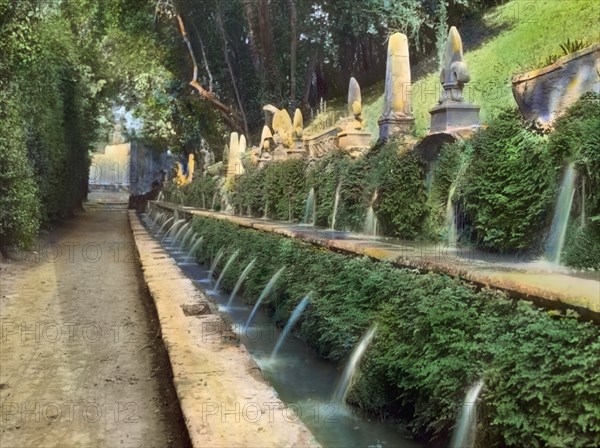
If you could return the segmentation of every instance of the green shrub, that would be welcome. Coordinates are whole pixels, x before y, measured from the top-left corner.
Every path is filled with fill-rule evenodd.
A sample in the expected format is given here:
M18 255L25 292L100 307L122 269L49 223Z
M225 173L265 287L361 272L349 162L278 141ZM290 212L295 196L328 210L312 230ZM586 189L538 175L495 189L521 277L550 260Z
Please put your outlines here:
M20 104L15 99L12 92L0 90L0 151L2 155L0 159L0 244L4 249L5 245L16 243L21 246L25 246L33 242L39 226L39 216L40 204L38 196L38 189L35 183L32 170L28 160L26 142L21 125Z
M447 144L443 146L433 169L430 190L427 199L428 217L426 222L424 235L431 240L438 240L447 233L446 222L446 217L448 197L452 189L457 190L464 175L464 171L470 160L472 148L466 141L460 141L453 144Z
M237 226L220 220L194 217L194 228L206 241L198 259L206 263L222 247L226 255L216 270L222 269L228 255L239 249L238 257L225 276L223 287L229 291L248 262L256 257L256 264L245 281L243 295L248 304L253 304L270 277L283 265L286 269L272 295L266 302L276 321L283 326L294 306L311 290L311 302L298 326L298 334L324 356L336 361L345 359L371 323L378 322L378 332L361 365L361 373L348 398L353 406L371 414L401 422L416 436L444 442L461 411L466 389L480 378L484 378L483 398L486 424L479 436L491 446L596 446L600 441L600 419L596 405L600 398L600 361L596 354L600 347L600 331L595 324L578 322L573 313L545 312L524 301L509 301L503 292L477 289L456 279L434 273L423 275L385 263L334 253L300 241Z
M581 268L593 268L600 271L600 225L597 223L590 224L586 227L581 227L580 222L575 222L569 227L566 238L563 252L561 256L561 262L569 266Z
M522 250L534 252L540 251L543 235L540 231L546 222L556 186L554 171L543 139L525 129L516 110L506 110L490 124L488 128L480 131L469 143L473 148L471 161L461 185L459 198L464 203L464 208L474 227L474 237L478 245L485 248L498 251Z
M370 161L370 175L372 179L370 184L378 190L377 198L374 207L383 234L406 238L415 238L420 236L427 213L426 204L426 191L424 179L424 165L420 157L412 151L406 152L406 145L402 139L391 139L374 153Z

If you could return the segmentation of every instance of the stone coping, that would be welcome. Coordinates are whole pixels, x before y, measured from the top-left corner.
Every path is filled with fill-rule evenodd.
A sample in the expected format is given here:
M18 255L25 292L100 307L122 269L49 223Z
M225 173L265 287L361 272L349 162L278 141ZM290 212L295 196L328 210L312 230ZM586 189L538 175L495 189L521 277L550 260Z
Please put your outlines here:
M247 350L220 315L214 303L198 290L159 243L150 236L134 210L129 210L129 219L144 278L156 307L163 339L172 368L174 385L193 447L249 448L254 447L320 447L311 433L292 410L279 399L275 390L267 383L260 369Z
M429 247L409 244L400 245L355 234L351 239L334 239L322 234L316 235L310 227L304 228L288 223L221 213L163 202L152 202L157 206L171 211L177 209L180 214L224 220L244 227L297 239L335 251L353 255L366 256L377 260L388 261L402 268L418 269L422 272L435 272L442 273L465 280L479 287L488 287L505 291L513 298L523 298L547 309L573 309L586 319L600 322L600 272L597 280L570 275L564 268L524 263L515 263L511 264L462 258L457 257L446 251L444 246Z
M512 83L516 84L533 79L560 69L566 64L582 57L600 50L600 44L596 44L560 58L554 63L548 66L537 69L521 74L513 76Z

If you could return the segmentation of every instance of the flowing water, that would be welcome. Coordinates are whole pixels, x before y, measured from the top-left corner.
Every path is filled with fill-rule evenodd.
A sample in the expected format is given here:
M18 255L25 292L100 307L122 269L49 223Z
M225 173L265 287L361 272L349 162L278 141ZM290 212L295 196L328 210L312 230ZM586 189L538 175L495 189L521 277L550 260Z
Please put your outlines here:
M183 219L179 219L175 221L175 222L169 229L165 234L161 240L161 243L165 241L169 236L176 232L180 225L184 223L186 221Z
M195 257L196 253L196 252L203 242L203 236L200 237L200 238L196 240L196 241L192 246L187 255L190 258Z
M549 239L546 248L546 258L554 264L559 264L569 220L575 189L575 183L577 175L575 170L574 163L570 163L567 168L560 188L560 192L554 212Z
M286 338L285 349L280 352L275 362L270 361L270 355L281 331L275 326L272 320L262 307L255 310L245 305L241 296L237 294L231 303L229 294L218 291L210 297L223 309L228 304L227 313L232 323L232 328L238 335L241 341L259 365L265 378L273 386L281 400L294 410L315 436L318 442L324 447L364 448L377 447L423 448L422 444L417 443L403 436L394 425L384 423L376 419L367 419L353 414L350 410L331 400L332 393L338 381L339 373L338 366L320 357L316 351L307 346L305 342L291 335ZM209 270L200 264L186 264L180 265L181 270L192 280L200 280L194 284L203 291L208 280ZM185 254L178 255L173 251L169 251L176 260L185 258ZM249 318L250 312L254 311L253 319ZM248 328L249 319L253 324ZM146 226L151 225L145 220Z
M216 192L213 194L211 206L211 210L215 210L216 201L217 197L217 193Z
M375 190L368 209L366 214L365 221L363 228L364 234L372 236L377 236L378 232L378 222L373 206L376 200L379 192Z
M177 242L179 239L187 229L189 228L190 224L191 223L187 222L179 228L179 229L174 235L171 247L173 248L175 247Z
M345 366L343 373L333 395L333 400L341 405L345 404L347 394L352 386L354 381L359 364L374 336L378 327L374 323L363 336L355 347Z
M224 252L223 248L221 248L216 255L211 264L208 277L209 282L211 282L213 278L214 271L216 267L224 253Z
M581 199L581 227L584 228L585 226L585 218L586 214L585 205L586 188L585 181L585 177L582 178Z
M214 289L215 291L219 290L219 288L221 284L226 273L238 255L240 250L236 250L229 258L226 263L224 267L221 271L219 276L215 284Z
M171 217L163 223L156 234L157 235L159 235L163 229L170 221L174 220L174 217Z
M302 223L310 225L315 225L316 219L315 189L311 188L308 195L305 206L304 217Z
M193 233L193 228L194 227L190 226L187 232L183 235L180 246L181 248L185 247L185 245L188 239Z
M454 206L452 200L455 190L455 185L452 185L449 191L448 198L446 206L446 219L447 239L448 245L451 246L456 245L458 237L457 234L456 215L455 217Z
M336 219L337 215L339 201L340 197L340 193L342 184L340 180L336 186L334 202L333 214L332 217L331 230L335 230Z
M465 398L459 419L453 433L450 448L471 448L475 445L477 422L477 400L483 387L483 382L481 379L469 389Z
M243 282L253 267L256 261L256 257L250 261L241 274L238 279L232 291L228 302L227 303L227 308L229 308L233 302L233 301L237 294Z
M372 236L377 236L378 228L378 221L376 215L372 206L370 206L367 211L364 227L364 234Z
M157 197L157 201L159 201L159 202L164 200L164 195L162 191L160 191Z
M279 278L285 269L285 267L282 267L272 276L261 293L254 306L245 324L245 328L248 328L252 322L252 321L264 299L268 296L277 282Z
M279 337L272 352L271 351L270 360L273 361L276 359L277 355L281 348L289 333L302 314L309 303L310 297L310 293L304 297L296 307L292 313Z
M202 204L202 208L205 209L206 209L206 199L205 194L203 191L201 195Z

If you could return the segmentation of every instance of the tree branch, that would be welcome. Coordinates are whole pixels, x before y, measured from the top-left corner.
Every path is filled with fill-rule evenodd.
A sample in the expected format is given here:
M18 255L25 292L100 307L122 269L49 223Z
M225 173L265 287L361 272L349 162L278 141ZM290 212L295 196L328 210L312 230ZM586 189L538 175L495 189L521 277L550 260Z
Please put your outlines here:
M192 22L192 26L193 26L199 41L202 55L205 68L207 72L207 74L209 78L209 92L213 92L213 77L209 67L202 38L198 29L193 21Z
M231 108L227 106L217 99L213 92L205 89L198 81L198 66L197 61L182 18L179 14L176 14L180 32L185 43L186 43L193 65L193 76L190 85L196 89L201 96L207 100L220 111L221 115L230 126L235 129L239 129L240 127L237 119Z

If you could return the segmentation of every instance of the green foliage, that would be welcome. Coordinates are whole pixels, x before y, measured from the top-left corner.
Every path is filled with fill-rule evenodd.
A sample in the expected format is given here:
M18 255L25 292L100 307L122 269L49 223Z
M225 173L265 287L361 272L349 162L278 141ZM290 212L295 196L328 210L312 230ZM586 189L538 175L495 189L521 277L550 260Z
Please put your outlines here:
M600 270L600 225L597 223L590 223L585 227L581 227L581 224L576 219L569 228L566 237L565 245L561 258L561 262L569 266L581 268L592 268L596 270Z
M566 161L574 162L581 187L585 181L586 208L591 221L600 221L600 94L588 92L561 117L555 122L555 131L549 136L548 150L554 164L556 175L560 175Z
M283 265L287 268L266 304L278 323L283 324L301 297L312 291L311 302L298 327L298 334L324 356L336 361L345 359L371 323L378 322L377 334L362 363L360 377L348 397L352 405L366 412L404 422L414 435L444 441L460 413L467 388L480 377L485 379L483 398L487 427L481 429L481 437L497 446L594 446L600 443L600 420L596 404L600 398L600 361L596 355L600 345L600 330L595 324L579 322L571 313L545 312L524 301L509 301L503 292L477 289L456 279L433 273L424 275L388 264L334 253L300 241L241 227L220 220L194 217L194 229L205 239L198 261L207 262L223 247L225 255L217 270L221 269L228 255L239 249L239 256L226 274L223 285L226 290L231 290L237 278L250 260L256 258L256 264L245 281L243 295L248 304L253 304L270 277Z
M540 247L542 234L539 230L544 225L551 203L556 182L553 169L543 139L524 129L516 110L507 110L494 120L487 129L481 131L468 143L472 148L472 159L461 184L460 197L468 216L473 224L474 237L480 246L499 251L519 250L534 251Z
M1 154L0 161L0 246L16 243L22 246L32 243L39 225L39 212L40 204L38 196L38 189L35 183L32 170L27 162L26 143L21 124L20 103L11 92L0 90L0 150Z
M560 44L560 47L563 52L563 55L555 54L550 54L545 57L540 65L543 67L554 64L555 62L563 56L572 54L585 48L591 44L587 40L581 39L576 39L572 41L567 37L566 41Z
M385 145L377 150L370 162L371 166L372 185L378 190L377 199L373 205L383 233L387 235L409 238L415 238L420 235L424 220L427 214L426 203L426 192L424 180L424 168L423 163L419 156L413 152L400 152L406 149L405 143L400 140L389 140Z
M206 176L208 177L197 177L192 182L181 189L181 203L191 206L202 208L210 209L214 207L219 210L221 201L220 195L220 191L218 187L218 179ZM170 194L176 194L171 190L176 190L176 187L172 187L168 190Z
M565 55L568 55L574 53L583 49L590 45L589 42L582 39L576 39L572 41L567 37L567 40L559 45Z
M268 204L268 217L280 220L299 221L303 218L304 212L304 207L308 190L305 180L306 161L301 160L287 160L282 162L272 164L265 168L264 178L265 182L264 187L266 201Z
M447 144L443 146L439 155L434 165L431 176L431 184L427 201L427 205L429 212L425 225L424 236L429 239L436 240L443 236L446 231L446 217L448 200L448 196L460 188L460 183L464 176L464 172L469 162L471 155L469 151L471 147L463 141L453 144Z
M53 219L70 216L86 197L89 162L88 152L94 145L98 127L98 117L105 103L102 91L105 81L98 78L97 43L91 33L93 18L88 17L84 20L71 14L76 6L72 3L58 4L44 2L24 1L10 4L0 1L0 47L4 57L0 63L0 90L2 94L2 119L0 125L3 141L0 149L4 172L3 213L0 234L3 241L26 244L34 238L38 226ZM75 22L90 32L80 32Z
M600 94L590 92L586 94L555 122L555 131L550 135L548 143L548 151L554 167L554 175L559 183L563 174L566 162L573 162L577 173L576 192L572 209L572 215L574 222L569 231L563 256L563 262L573 266L582 267L598 267L600 263L600 253L597 249L600 232ZM581 220L581 214L585 215L583 224ZM577 229L582 224L585 228ZM557 190L554 197L559 196Z
M486 124L503 110L514 105L514 99L509 81L514 75L547 65L543 59L556 53L558 42L581 40L595 42L600 41L600 33L596 24L600 9L596 0L577 0L577 9L570 2L548 1L541 3L528 3L521 0L510 0L505 2L480 2L479 6L474 3L462 2L471 16L464 22L452 15L461 9L449 4L447 8L449 13L448 25L457 24L465 45L465 61L470 71L472 81L465 87L465 99L481 106L481 121ZM416 134L422 136L427 133L430 123L429 109L436 104L436 96L442 90L439 79L439 69L437 64L430 64L425 75L413 72L413 111L416 121ZM369 117L367 127L376 140L378 136L377 118L381 115L383 104L383 84L378 84L374 95L363 96L363 115ZM442 2L432 2L428 11L434 13L425 17L420 36L433 44L434 40L438 5ZM498 6L495 8L481 8L484 13L480 23L475 22L476 33L472 36L465 32L474 14L480 6ZM347 106L345 101L330 101L328 111L331 116L342 115ZM401 14L413 5L408 4L394 11L393 18ZM397 2L380 2L392 10ZM482 43L478 41L482 33L491 33ZM345 98L348 92L342 91L338 96ZM416 52L411 47L411 62ZM433 47L427 46L427 51L430 55ZM411 28L408 21L404 29ZM410 43L415 42L414 38L409 37ZM385 78L382 73L377 80ZM343 85L348 86L345 78Z

